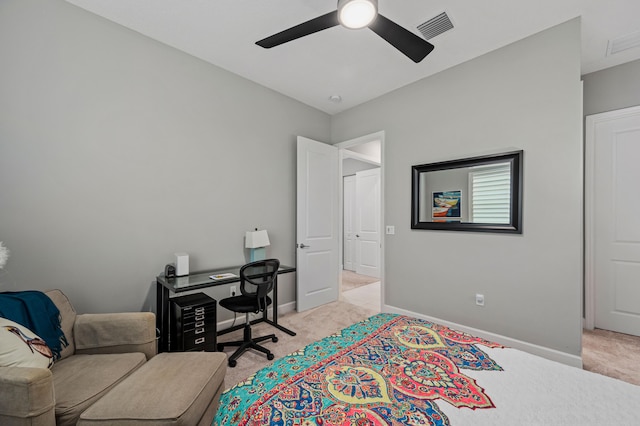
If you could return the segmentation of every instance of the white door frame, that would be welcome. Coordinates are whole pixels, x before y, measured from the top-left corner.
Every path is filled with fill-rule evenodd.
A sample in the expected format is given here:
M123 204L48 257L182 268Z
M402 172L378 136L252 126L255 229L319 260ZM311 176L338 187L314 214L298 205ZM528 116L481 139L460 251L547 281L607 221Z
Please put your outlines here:
M594 154L595 146L595 128L598 123L640 113L640 106L616 110L587 116L585 126L586 133L585 142L585 213L585 255L584 267L585 281L585 310L584 327L592 331L595 327L595 274L594 265L595 261L594 240L594 214L595 202L593 194L595 187L595 158Z
M385 166L384 168L385 160L385 131L380 131L363 136L338 143L333 146L340 148L339 155L339 176L342 177L342 160L345 158L353 157L352 153L347 153L344 149L369 142L380 141L381 154L380 163L380 177L381 181L380 186L380 231L381 229L380 248L380 299L381 303L380 310L385 306L385 279L384 281L385 273L385 213L384 209L385 201ZM343 226L342 221L339 221L339 230L338 234L340 239L339 250L339 258L343 260ZM339 210L342 212L344 208L343 203L343 188L340 184L339 204L340 203ZM340 277L339 284L340 292L342 285L342 281Z

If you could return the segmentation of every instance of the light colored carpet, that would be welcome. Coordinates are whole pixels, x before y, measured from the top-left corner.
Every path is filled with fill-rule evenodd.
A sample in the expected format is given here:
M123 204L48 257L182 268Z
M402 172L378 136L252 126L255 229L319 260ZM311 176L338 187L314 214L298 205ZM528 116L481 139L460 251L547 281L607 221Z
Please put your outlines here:
M371 309L377 312L381 310L381 284L379 281L374 283L358 287L348 291L343 291L340 296L340 300L354 305L363 307L367 309Z
M583 351L582 356L584 369L604 375L622 380L636 385L640 385L640 337L623 334L604 330L596 329L592 331L584 329L582 342L583 344Z
M354 305L341 301L337 301L302 313L294 312L278 317L278 323L296 332L297 336L291 336L267 324L263 323L252 326L253 336L257 337L275 333L279 340L276 344L269 340L261 343L274 353L276 360L297 350L315 341L332 334L348 326L365 319L377 313L376 310ZM265 355L252 350L244 353L237 361L237 366L233 368L228 368L225 378L225 386L228 388L241 381L272 362L267 360ZM238 340L242 340L242 329L219 337L219 342ZM228 347L224 351L230 356L236 348Z
M353 289L380 281L379 278L358 274L352 271L346 270L342 270L342 291L348 291Z

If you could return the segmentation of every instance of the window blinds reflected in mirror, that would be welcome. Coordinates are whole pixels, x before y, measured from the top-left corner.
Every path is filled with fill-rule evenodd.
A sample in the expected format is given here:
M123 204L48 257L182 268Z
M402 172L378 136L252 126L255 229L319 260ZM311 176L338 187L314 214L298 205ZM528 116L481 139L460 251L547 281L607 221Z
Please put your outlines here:
M469 172L470 192L470 222L479 223L506 224L510 222L511 187L510 168L510 163L505 163L492 166L479 166L475 167Z

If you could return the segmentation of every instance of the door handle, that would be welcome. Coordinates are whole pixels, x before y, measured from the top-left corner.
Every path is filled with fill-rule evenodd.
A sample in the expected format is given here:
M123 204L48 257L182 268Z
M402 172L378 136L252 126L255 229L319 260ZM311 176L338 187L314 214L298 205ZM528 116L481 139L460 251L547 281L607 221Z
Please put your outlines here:
M306 245L303 243L302 243L298 245L300 249L301 247L301 249L304 248L308 248L311 246Z

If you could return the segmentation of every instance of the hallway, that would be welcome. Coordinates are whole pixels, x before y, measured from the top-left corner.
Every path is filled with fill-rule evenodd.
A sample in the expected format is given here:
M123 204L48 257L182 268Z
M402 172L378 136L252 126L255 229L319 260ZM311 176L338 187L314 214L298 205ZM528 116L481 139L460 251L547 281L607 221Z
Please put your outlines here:
M380 312L381 310L381 286L380 281L376 278L357 274L351 271L342 270L342 288L340 300L355 305Z

